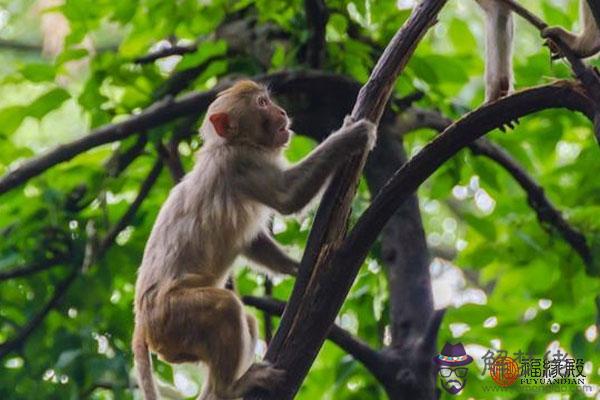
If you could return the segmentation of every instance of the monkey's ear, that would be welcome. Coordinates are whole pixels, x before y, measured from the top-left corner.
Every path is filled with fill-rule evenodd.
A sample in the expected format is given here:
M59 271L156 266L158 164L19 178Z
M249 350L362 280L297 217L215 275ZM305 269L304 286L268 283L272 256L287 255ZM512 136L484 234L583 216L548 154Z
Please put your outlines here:
M209 120L212 124L215 130L218 135L224 138L228 137L230 125L229 118L228 114L224 112L214 113L209 116Z

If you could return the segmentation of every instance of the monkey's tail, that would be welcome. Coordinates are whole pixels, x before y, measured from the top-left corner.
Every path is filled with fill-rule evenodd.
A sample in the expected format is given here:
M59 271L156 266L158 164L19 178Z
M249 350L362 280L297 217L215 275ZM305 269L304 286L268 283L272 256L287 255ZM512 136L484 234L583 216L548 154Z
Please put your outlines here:
M138 384L143 393L143 395L145 400L158 400L157 392L154 380L152 374L152 365L149 350L145 339L145 335L142 329L135 325L132 343L132 348L138 376Z

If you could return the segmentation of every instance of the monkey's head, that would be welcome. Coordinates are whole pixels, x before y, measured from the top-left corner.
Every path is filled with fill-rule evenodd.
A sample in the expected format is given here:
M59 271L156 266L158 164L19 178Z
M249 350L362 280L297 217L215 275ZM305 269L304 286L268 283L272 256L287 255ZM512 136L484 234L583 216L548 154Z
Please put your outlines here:
M290 135L289 127L290 121L285 111L271 100L266 88L250 80L244 80L238 82L230 88L219 93L216 100L209 106L206 118L201 129L203 137L207 142L218 142L236 145L246 145L268 149L280 149L288 142Z

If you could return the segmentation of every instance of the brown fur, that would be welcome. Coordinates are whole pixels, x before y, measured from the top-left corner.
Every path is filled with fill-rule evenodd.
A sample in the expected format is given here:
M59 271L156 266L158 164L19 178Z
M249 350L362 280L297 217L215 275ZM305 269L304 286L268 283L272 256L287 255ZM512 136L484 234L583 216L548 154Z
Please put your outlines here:
M237 398L256 388L271 389L282 380L282 372L263 363L253 363L257 335L256 322L253 317L245 313L241 302L234 292L224 289L230 267L239 253L275 272L294 274L299 264L287 256L265 232L265 226L273 210L286 214L298 211L308 203L344 158L373 146L375 135L374 126L366 121L350 124L330 137L298 165L287 169L281 157L283 139L287 140L289 122L284 111L269 100L265 89L253 82L242 81L219 95L206 112L208 117L227 112L227 123L218 128L207 117L201 128L204 144L198 155L195 167L170 193L158 216L147 243L136 285L133 348L140 384L147 400L157 399L147 350L155 352L165 361L173 363L202 361L208 366L209 374L201 399Z

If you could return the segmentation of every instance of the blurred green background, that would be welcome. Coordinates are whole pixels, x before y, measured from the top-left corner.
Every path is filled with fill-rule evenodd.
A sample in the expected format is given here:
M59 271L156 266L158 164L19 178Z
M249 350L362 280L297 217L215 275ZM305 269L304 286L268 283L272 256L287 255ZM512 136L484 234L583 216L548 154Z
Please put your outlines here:
M137 113L173 90L172 77L195 71L180 91L210 90L223 76L252 75L286 69L306 68L299 60L309 35L302 1L266 0L227 1L217 0L67 0L63 3L44 0L0 0L0 176L40 152L83 136L95 128ZM146 132L147 141L136 136L117 144L104 145L57 166L0 197L0 274L23 265L49 265L36 273L0 281L0 343L10 342L35 317L43 315L20 345L0 358L0 399L121 399L140 398L133 388L131 349L133 284L143 248L156 214L174 182L165 169L134 217L116 237L116 243L72 279L70 274L129 208L156 159L156 146L190 127L178 120ZM431 267L436 308L449 307L440 332L439 343L462 341L470 354L481 356L489 347L540 354L558 346L584 361L589 384L600 383L600 346L595 298L600 292L600 280L586 274L581 258L554 232L539 224L520 187L505 171L487 159L462 151L422 186L418 192L428 243L434 257ZM571 112L552 109L523 119L510 133L493 132L488 136L501 145L531 173L571 224L585 234L596 258L600 258L600 158L589 120ZM426 95L416 104L457 118L483 101L483 17L474 0L451 1L441 13L438 24L426 35L394 89L398 98L420 90ZM410 13L411 0L326 1L331 13L326 30L326 56L323 68L365 83L379 53ZM341 312L338 323L377 348L385 345L388 320L387 280L376 248L367 260ZM385 399L385 393L364 367L330 343L324 345L297 399ZM516 17L515 70L517 89L571 77L569 67L562 61L552 62L538 32ZM571 28L577 25L577 0L530 0L521 2L548 22ZM300 257L314 213L308 212L296 217L274 219L276 238ZM171 367L158 362L156 369L162 381L175 384L185 395L194 397L203 378L192 366ZM237 20L252 20L252 29L277 31L277 39L260 42L260 33L247 45L232 45L227 35L217 35L217 28ZM199 41L198 50L141 65L136 59L174 43L189 45ZM240 293L263 295L265 277L243 269L236 277ZM459 398L492 399L481 386L493 382L476 371L480 366L472 369L469 383ZM405 136L405 147L411 156L435 136L433 131L421 130ZM193 164L193 153L202 143L193 134L177 146L186 170ZM288 150L289 160L297 160L313 148L314 142L297 133ZM520 399L564 398L533 395L516 385L498 397ZM129 148L140 153L122 172L114 165L115 152L122 155ZM276 278L273 295L287 300L294 281ZM362 183L353 209L356 215L367 206L371 195ZM44 307L67 280L63 298L45 312ZM596 385L589 397L600 396ZM586 398L579 393L566 398Z

